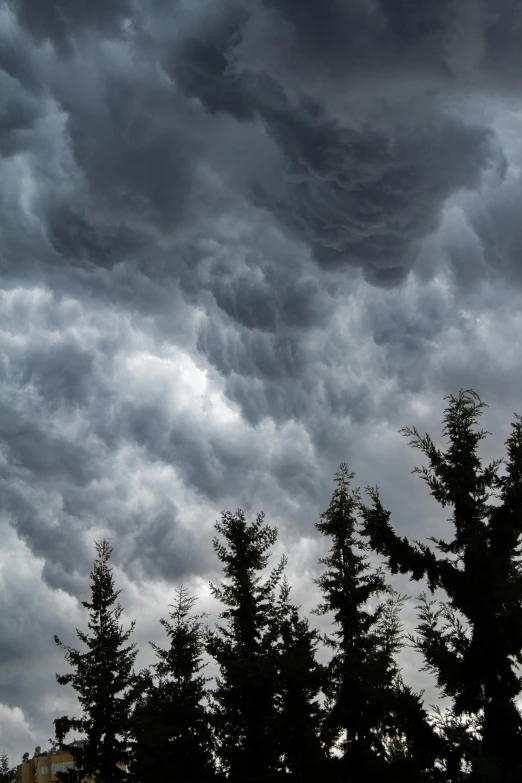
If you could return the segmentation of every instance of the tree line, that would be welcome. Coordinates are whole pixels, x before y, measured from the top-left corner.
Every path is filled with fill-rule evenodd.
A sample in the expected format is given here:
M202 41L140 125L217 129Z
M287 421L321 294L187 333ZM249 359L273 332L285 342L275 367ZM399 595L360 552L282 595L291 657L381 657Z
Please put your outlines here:
M345 463L336 474L332 499L315 526L330 544L316 583L322 599L314 613L330 618L330 633L321 635L293 602L284 557L269 570L277 532L261 514L249 522L242 510L222 513L212 546L222 566L222 581L210 588L222 608L219 624L210 629L195 608L195 599L181 586L166 619L161 620L166 638L164 647L152 644L157 661L146 671L135 671L137 648L130 640L135 623L125 630L120 621L122 611L110 564L111 546L107 539L99 541L90 583L91 597L82 604L89 613L88 630L77 632L82 651L56 640L71 668L56 678L76 691L81 717L61 717L55 721L56 741L65 747L70 730L86 738L85 746L71 746L76 768L59 774L61 780L78 783L87 777L99 783L146 783L154 781L234 781L245 783L328 781L343 783L455 783L512 783L522 780L522 717L516 701L522 689L522 564L522 419L516 414L506 446L506 458L484 465L478 449L488 433L478 427L484 404L472 389L448 396L443 422L444 449L414 427L401 430L427 462L416 470L437 502L451 511L452 540L431 537L426 544L397 535L376 487L367 487L363 497ZM406 644L416 648L450 706L428 712L421 697L403 679L397 655ZM417 628L413 634L404 634L400 610L407 597L394 592L388 578L400 572L416 583L426 578L430 594L419 595ZM218 674L213 681L205 675L206 656L215 662ZM320 664L317 653L322 645L330 650L329 662ZM368 558L373 551L384 564L375 569Z

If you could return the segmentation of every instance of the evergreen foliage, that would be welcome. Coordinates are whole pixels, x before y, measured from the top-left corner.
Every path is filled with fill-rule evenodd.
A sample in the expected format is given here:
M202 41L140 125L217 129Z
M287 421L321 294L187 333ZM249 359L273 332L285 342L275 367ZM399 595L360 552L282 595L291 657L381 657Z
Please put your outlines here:
M451 541L430 537L438 554L428 545L398 537L390 525L390 513L382 507L377 488L368 488L372 504L363 508L364 530L375 550L386 557L391 573L409 573L414 581L426 576L431 590L442 589L448 598L438 609L422 594L420 608L420 622L413 642L424 657L426 668L434 673L442 694L452 698L451 736L464 725L476 726L476 732L465 731L480 740L454 745L449 779L457 780L464 769L465 754L472 755L470 781L513 783L521 779L522 718L515 701L522 689L522 682L516 668L522 663L522 575L521 564L522 502L522 419L517 415L508 441L504 475L499 472L500 459L484 466L477 449L488 433L476 426L485 405L473 390L461 390L457 397L450 395L444 418L443 435L450 441L446 450L439 449L429 435L421 436L416 428L407 428L402 431L427 459L429 465L416 469L439 504L452 509L453 537Z
M5 751L1 754L0 761L0 783L14 783L16 776L16 769L9 766L9 761L7 753Z
M134 735L136 742L132 770L137 781L161 780L202 781L212 779L214 772L212 734L205 705L207 679L200 673L205 665L201 660L204 649L202 615L193 615L192 610L196 599L182 586L177 593L168 620L164 619L160 621L168 636L169 646L164 649L152 643L158 661L153 667L157 682L150 679L147 691L141 699L134 713Z
M324 677L323 667L316 661L316 652L320 635L310 627L307 619L300 617L298 608L290 602L290 586L285 576L281 584L277 608L278 617L277 632L278 674L276 697L277 710L276 727L281 772L289 772L293 780L301 782L321 780L328 771L327 758L320 740L321 709L319 699Z
M232 781L267 781L273 779L278 769L278 744L275 739L277 672L277 653L275 645L275 590L281 578L285 564L284 558L263 581L261 576L269 561L271 549L276 540L277 530L265 524L262 512L252 523L247 523L244 513L240 508L236 513L224 512L220 522L216 523L216 529L226 542L222 544L218 537L213 540L214 548L223 566L225 581L218 587L211 585L212 593L226 608L219 616L227 625L219 625L207 637L207 649L220 668L212 698L212 714L217 744L217 752L222 770Z
M109 565L112 549L107 538L96 543L97 558L91 573L91 600L81 603L89 612L88 633L77 630L77 635L88 651L83 652L64 644L55 636L55 643L65 650L65 658L73 671L56 677L61 685L72 685L84 714L79 718L62 717L54 721L57 741L65 749L72 754L75 761L75 769L58 773L59 779L67 781L83 781L87 776L95 783L119 783L128 779L127 768L131 757L130 729L132 709L143 686L142 678L133 672L137 651L134 645L126 645L134 628L134 621L126 632L119 623L123 609L117 601L121 591L116 591L112 571ZM86 739L85 747L65 746L65 736L72 730L81 733Z
M325 599L316 611L320 614L333 613L334 635L324 640L334 651L327 669L325 689L327 700L323 731L324 742L340 754L336 776L343 781L361 781L371 778L389 781L406 774L414 781L434 760L436 738L429 725L419 697L404 686L395 657L404 643L399 613L404 597L396 596L386 582L382 569L371 569L365 552L369 549L358 533L359 490L350 488L354 476L343 463L335 477L336 487L329 506L316 525L319 532L332 540L328 556L320 561L327 569L316 581ZM369 603L373 600L380 599L372 612Z

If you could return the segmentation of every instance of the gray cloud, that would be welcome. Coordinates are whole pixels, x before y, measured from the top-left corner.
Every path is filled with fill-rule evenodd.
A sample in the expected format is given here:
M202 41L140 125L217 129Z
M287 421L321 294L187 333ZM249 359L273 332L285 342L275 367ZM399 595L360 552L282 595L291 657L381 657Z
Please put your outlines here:
M487 134L482 129L469 127L449 117L430 116L418 127L408 128L408 134L393 133L387 136L367 130L360 132L335 128L317 117L317 107L313 107L301 117L279 116L270 128L287 151L288 177L291 183L286 202L274 203L275 210L311 243L319 260L333 265L348 261L363 264L371 282L393 284L401 281L412 266L419 249L418 241L436 229L442 204L455 190L476 184L482 167L491 155Z
M329 266L349 262L364 265L372 282L393 285L401 281L412 266L418 251L418 241L435 230L444 201L454 192L477 184L482 170L500 153L492 144L490 132L445 112L438 98L421 99L424 109L418 116L408 116L407 126L389 110L383 113L385 124L375 131L365 123L361 128L343 124L326 113L321 104L303 94L297 105L289 102L282 85L266 74L251 72L234 64L234 41L238 39L237 25L231 30L220 25L208 42L197 41L181 50L180 83L185 91L198 97L210 112L227 112L241 122L258 118L274 141L282 157L283 165L279 181L272 184L272 193L261 182L253 181L250 190L255 202L267 208L312 248L317 260ZM320 26L314 21L313 12L305 17L311 29L328 30L329 11L322 9ZM334 15L331 21L336 30L345 30ZM329 57L335 58L335 44L329 51ZM422 41L411 35L422 51ZM175 64L171 69L175 79L177 75Z
M28 148L29 144L28 132L35 126L40 114L40 106L37 99L22 89L18 82L4 70L0 75L2 83L2 113L4 117L0 133L0 151L3 156L10 156L23 151Z
M395 82L394 91L411 90L420 93L427 87L470 90L476 88L516 89L516 80L521 68L520 47L521 30L516 5L510 0L498 3L491 0L463 1L448 0L435 4L419 4L411 0L380 0L374 3L356 2L348 6L340 0L329 0L320 6L310 1L295 6L282 0L267 0L260 6L269 12L253 15L250 23L258 38L249 56L251 62L261 58L262 47L272 35L275 44L269 48L276 69L288 68L290 62L296 62L298 76L320 74L337 80L349 78L348 90L354 77L375 87L379 96ZM277 54L273 49L283 41L287 44ZM245 49L253 43L247 32Z
M356 2L348 6L337 0L328 0L320 7L312 2L307 2L294 6L281 0L268 0L262 4L267 8L274 10L291 28L290 39L292 46L292 55L308 58L319 68L327 63L338 73L352 68L373 70L382 68L383 64L400 69L403 62L444 73L440 60L440 47L455 5L450 1L441 2L435 7L423 6L407 1L385 0L375 3Z
M88 60L84 43L78 50L78 64L68 63L67 73L53 66L51 80L53 95L66 115L64 130L72 158L78 168L77 203L71 209L69 192L47 209L48 236L56 253L73 263L84 256L96 264L110 264L147 248L149 274L154 274L150 231L171 232L195 219L190 200L198 163L215 168L220 176L228 176L219 160L222 150L208 145L214 128L218 132L224 121L218 117L212 122L179 96L179 88L188 97L196 96L210 113L230 114L242 124L260 124L275 144L271 155L279 163L278 175L267 181L263 171L251 171L250 181L242 182L243 195L269 210L327 266L349 263L362 265L370 281L390 286L399 283L415 262L421 240L436 228L446 199L461 188L477 186L482 170L501 154L492 144L491 132L446 110L439 90L431 94L418 88L416 108L405 123L392 104L385 107L375 128L356 110L352 122L337 108L332 112L304 92L304 83L298 98L287 97L286 73L263 73L242 64L241 40L261 12L256 6L250 16L224 6L224 15L178 41L160 41L159 62L154 62L139 30L119 46L102 50L97 61ZM440 27L437 21L396 4L369 15L363 9L345 11L335 3L325 5L320 26L305 3L298 15L283 7L305 52L310 58L330 29L345 32L367 26L397 52L403 39L425 53L423 36ZM334 37L327 56L349 70L342 53L358 54L349 45L337 51ZM78 29L98 22L103 35L103 22L94 12L92 20L77 18ZM71 85L81 83L80 92ZM386 72L384 55L381 71Z
M520 262L522 249L522 234L518 206L521 202L522 194L522 180L519 173L511 176L498 188L488 194L481 200L470 198L469 222L480 241L484 258L491 268L515 285L520 286L522 279L522 267Z
M166 70L172 75L183 92L190 96L196 95L210 113L227 112L239 121L251 121L255 119L256 109L256 94L249 93L247 84L231 72L229 62L233 46L240 38L244 24L249 16L233 7L228 15L217 19L213 26L203 32L198 29L196 37L183 41L177 50L166 54L164 62Z
M120 34L122 30L122 22L130 15L131 5L127 0L110 0L106 3L101 0L95 0L87 5L77 0L58 0L48 8L33 3L29 0L17 0L15 6L20 23L28 29L37 40L48 40L55 44L61 54L72 54L72 39L84 31L92 31L105 37Z
M337 86L328 85L324 107L303 82L298 100L294 81L279 62L268 61L265 74L245 59L244 43L256 25L290 25L296 53L321 71L321 58L335 61L344 72L376 55L368 41L382 42L382 69L398 58L399 43L407 43L405 60L433 62L450 29L448 10L433 17L404 5L384 6L368 15L364 9L326 3L319 24L313 7L303 4L298 11L271 2L268 15L255 3L244 14L230 5L199 28L188 23L176 40L160 39L156 60L147 46L142 17L136 17L119 43L110 42L129 10L123 3L84 11L74 7L43 20L23 2L18 8L18 22L36 38L53 40L59 48L58 60L42 47L22 70L11 66L6 151L26 154L30 173L28 205L19 202L12 234L10 275L23 279L31 263L35 280L46 280L63 293L84 291L155 318L170 339L186 341L182 327L169 324L167 296L183 308L203 308L192 345L225 378L225 392L253 425L265 419L311 421L323 406L329 415L369 421L375 415L370 383L360 377L345 389L334 371L344 351L355 351L352 341L327 346L313 376L310 370L317 343L314 330L332 330L344 293L336 295L336 270L347 264L361 266L368 281L390 287L401 283L424 250L423 241L441 230L442 209L455 192L478 187L486 167L503 160L490 128L445 106L440 92L425 95L407 119L399 116L401 97L384 106L378 122L362 102L351 124L330 99ZM111 421L106 413L111 383L97 369L98 356L116 358L105 342L96 352L72 339L53 346L29 346L11 382L36 389L49 412L91 410L93 430L104 449L114 450L130 439L163 460L180 462L188 482L214 498L231 464L220 454L225 473L208 474L209 453L184 426L168 432L154 405L123 404ZM427 300L422 324L377 313L369 327L376 346L385 350L384 372L398 378L399 389L422 389L422 372L448 312ZM99 454L29 421L24 431L8 432L13 465L83 487L94 480ZM230 132L249 154L248 165L234 171L224 137ZM231 229L237 217L258 224L236 244ZM491 224L510 220L507 199L489 212ZM469 220L493 259L491 231ZM19 270L20 243L39 251ZM228 223L220 227L219 208L226 212ZM84 35L96 28L100 44ZM260 150L263 167L256 171L255 156ZM18 78L23 71L33 74L32 80ZM93 45L100 56L86 58ZM65 52L64 39L76 44ZM509 254L505 244L495 256ZM326 270L314 268L312 257ZM351 285L362 285L356 274ZM149 29L157 29L159 15Z

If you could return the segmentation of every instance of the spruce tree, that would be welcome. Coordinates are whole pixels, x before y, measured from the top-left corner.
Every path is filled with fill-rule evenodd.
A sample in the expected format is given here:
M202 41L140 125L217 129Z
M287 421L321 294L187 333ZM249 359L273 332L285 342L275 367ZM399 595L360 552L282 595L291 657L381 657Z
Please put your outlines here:
M9 766L9 761L7 753L4 751L0 758L0 783L14 783L16 776L16 769Z
M323 725L323 740L337 755L335 776L338 780L354 782L370 779L395 780L395 774L406 775L410 781L419 779L432 763L434 736L418 697L403 684L395 656L403 645L399 610L404 598L395 594L385 580L382 569L370 569L367 554L368 546L359 536L357 515L360 503L359 490L350 488L354 476L343 463L335 477L336 487L329 506L316 525L319 532L331 539L329 555L320 561L327 568L317 581L325 600L316 611L320 614L333 613L334 635L323 639L333 652L326 674L326 716ZM400 756L393 750L398 741L404 749ZM369 602L376 601L375 609L371 610Z
M421 436L415 427L401 430L427 458L428 466L414 469L426 483L437 502L452 510L453 538L449 541L431 536L434 547L397 536L390 523L390 513L383 508L377 488L367 488L372 502L363 508L364 530L375 550L385 556L392 572L409 573L412 580L427 579L432 592L439 588L448 596L438 609L421 595L420 620L414 642L424 657L427 669L433 672L443 695L452 698L454 721L476 722L479 741L470 751L473 755L471 781L512 783L522 777L522 718L515 701L522 688L522 682L517 668L522 662L522 576L521 561L522 505L522 419L517 415L508 440L504 474L499 471L500 459L484 466L478 450L487 433L477 425L485 405L473 390L461 390L457 396L450 395L443 419L443 435L450 442L445 450L437 447L429 435ZM455 770L455 747L453 753L453 779L459 779Z
M290 602L290 586L285 576L281 584L277 606L278 619L276 648L278 657L276 737L278 743L281 772L289 772L292 779L301 783L323 779L328 771L326 754L320 741L321 708L319 698L324 675L323 668L316 660L316 652L320 637L317 631L310 628L308 620L300 616L298 608Z
M243 510L239 509L236 513L224 512L220 522L216 523L216 529L225 542L216 537L212 543L222 565L225 579L218 587L211 584L212 594L227 608L219 615L226 623L207 635L207 650L217 663L220 671L212 697L217 752L222 770L232 781L267 781L272 779L278 767L278 752L275 738L277 661L274 633L275 616L275 590L283 572L285 563L284 558L263 582L262 573L268 565L271 549L277 539L277 530L264 524L264 516L261 512L252 523L247 523Z
M123 610L118 601L119 591L115 590L112 569L109 565L112 549L107 538L96 543L97 558L91 573L91 600L81 602L89 612L88 632L76 631L78 638L87 649L83 652L64 644L55 636L55 643L65 650L65 658L73 671L56 677L61 685L72 685L84 714L79 718L62 717L54 721L57 742L72 754L75 761L75 769L58 774L62 781L83 781L87 776L95 783L115 783L129 779L127 770L131 753L130 733L132 708L143 685L141 676L135 674L133 669L137 653L135 645L126 645L135 626L135 622L125 632L119 621ZM71 730L83 734L86 741L84 747L65 746L65 737Z
M171 780L176 781L206 781L212 779L214 775L212 734L207 711L205 707L207 678L200 674L205 665L201 660L204 649L204 629L202 622L204 615L193 615L192 610L196 600L183 586L176 593L175 601L169 614L170 620L160 619L169 639L169 646L165 649L151 643L159 661L153 667L157 680L149 682L149 686L134 713L134 736L136 741L132 769L137 781Z

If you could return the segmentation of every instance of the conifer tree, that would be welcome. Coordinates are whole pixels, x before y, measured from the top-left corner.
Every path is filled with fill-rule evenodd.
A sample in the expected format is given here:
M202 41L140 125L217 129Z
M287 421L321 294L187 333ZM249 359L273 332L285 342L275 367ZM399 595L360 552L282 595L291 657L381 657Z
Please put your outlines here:
M277 637L278 662L276 737L278 742L281 772L290 772L291 779L301 783L323 779L328 772L327 757L320 741L321 706L318 699L323 679L323 667L316 661L316 652L319 640L318 632L310 628L308 620L300 617L298 608L290 602L290 586L285 576L281 584L277 607L278 618Z
M0 758L0 783L14 783L16 776L16 769L9 766L9 761L7 753L4 751Z
M164 649L152 643L153 648L159 660L153 667L158 682L150 681L148 689L134 713L134 735L136 742L132 769L136 779L145 783L156 780L189 781L206 781L212 779L214 775L212 734L208 715L205 707L207 679L200 673L206 664L202 663L204 629L202 623L204 615L193 615L192 610L196 600L183 586L176 593L175 601L169 614L170 620L161 619L161 623L167 633L170 647Z
M227 608L219 615L226 623L207 635L207 649L220 668L212 696L217 752L223 772L233 781L267 781L272 779L278 767L278 750L275 738L277 659L274 636L275 612L275 590L283 572L285 563L284 558L263 581L262 573L268 564L271 548L277 539L277 530L264 523L264 516L261 512L252 523L247 523L243 510L239 509L236 513L224 512L220 522L216 523L216 529L225 542L216 537L213 542L214 548L223 566L225 581L218 587L211 584L212 594Z
M61 780L82 781L87 777L96 783L119 783L128 779L126 768L130 762L131 745L130 741L131 713L143 683L140 675L135 674L133 668L137 653L135 645L127 645L135 623L125 632L119 621L123 610L118 601L119 591L115 590L112 569L109 565L112 549L107 538L96 543L97 558L91 573L91 600L81 602L89 612L88 632L76 631L78 638L87 649L83 652L64 644L55 636L55 643L65 650L65 658L73 671L56 677L61 685L72 685L84 714L79 718L62 717L54 721L57 741L71 753L75 761L75 769L58 773ZM65 736L72 730L83 734L86 741L84 746L65 746Z
M325 643L332 648L333 654L327 668L325 692L327 699L323 735L326 745L340 754L335 775L338 780L354 782L370 779L393 780L399 760L402 775L407 774L408 780L420 780L423 770L429 769L434 751L431 746L437 739L429 726L419 698L403 684L395 657L402 645L402 628L399 618L399 609L405 597L395 595L386 582L381 569L371 569L366 554L368 546L358 534L357 514L360 502L359 489L350 489L354 473L349 473L346 464L342 464L335 478L336 487L329 506L316 525L317 529L332 541L328 556L321 560L327 569L317 581L325 599L316 611L320 614L333 613L334 637L325 637ZM394 743L400 742L406 748L400 757L392 752ZM369 601L379 599L375 609L371 610Z
M446 450L437 447L429 435L421 436L415 427L401 430L427 458L428 466L414 469L426 483L437 502L452 510L453 537L451 541L430 537L437 551L426 544L399 537L390 525L390 513L383 508L377 488L368 488L372 504L363 508L364 530L375 550L385 556L392 572L409 573L414 581L427 577L430 590L443 589L448 599L438 610L422 595L420 619L415 644L424 657L427 669L433 671L443 695L453 698L453 719L477 721L479 741L473 754L471 781L513 783L522 777L522 718L515 701L522 688L522 682L516 668L522 663L522 571L521 567L522 501L522 419L517 415L508 441L504 475L499 472L500 459L484 466L477 449L488 433L476 426L485 405L473 390L461 390L457 396L450 395L444 418L443 435L450 441Z

